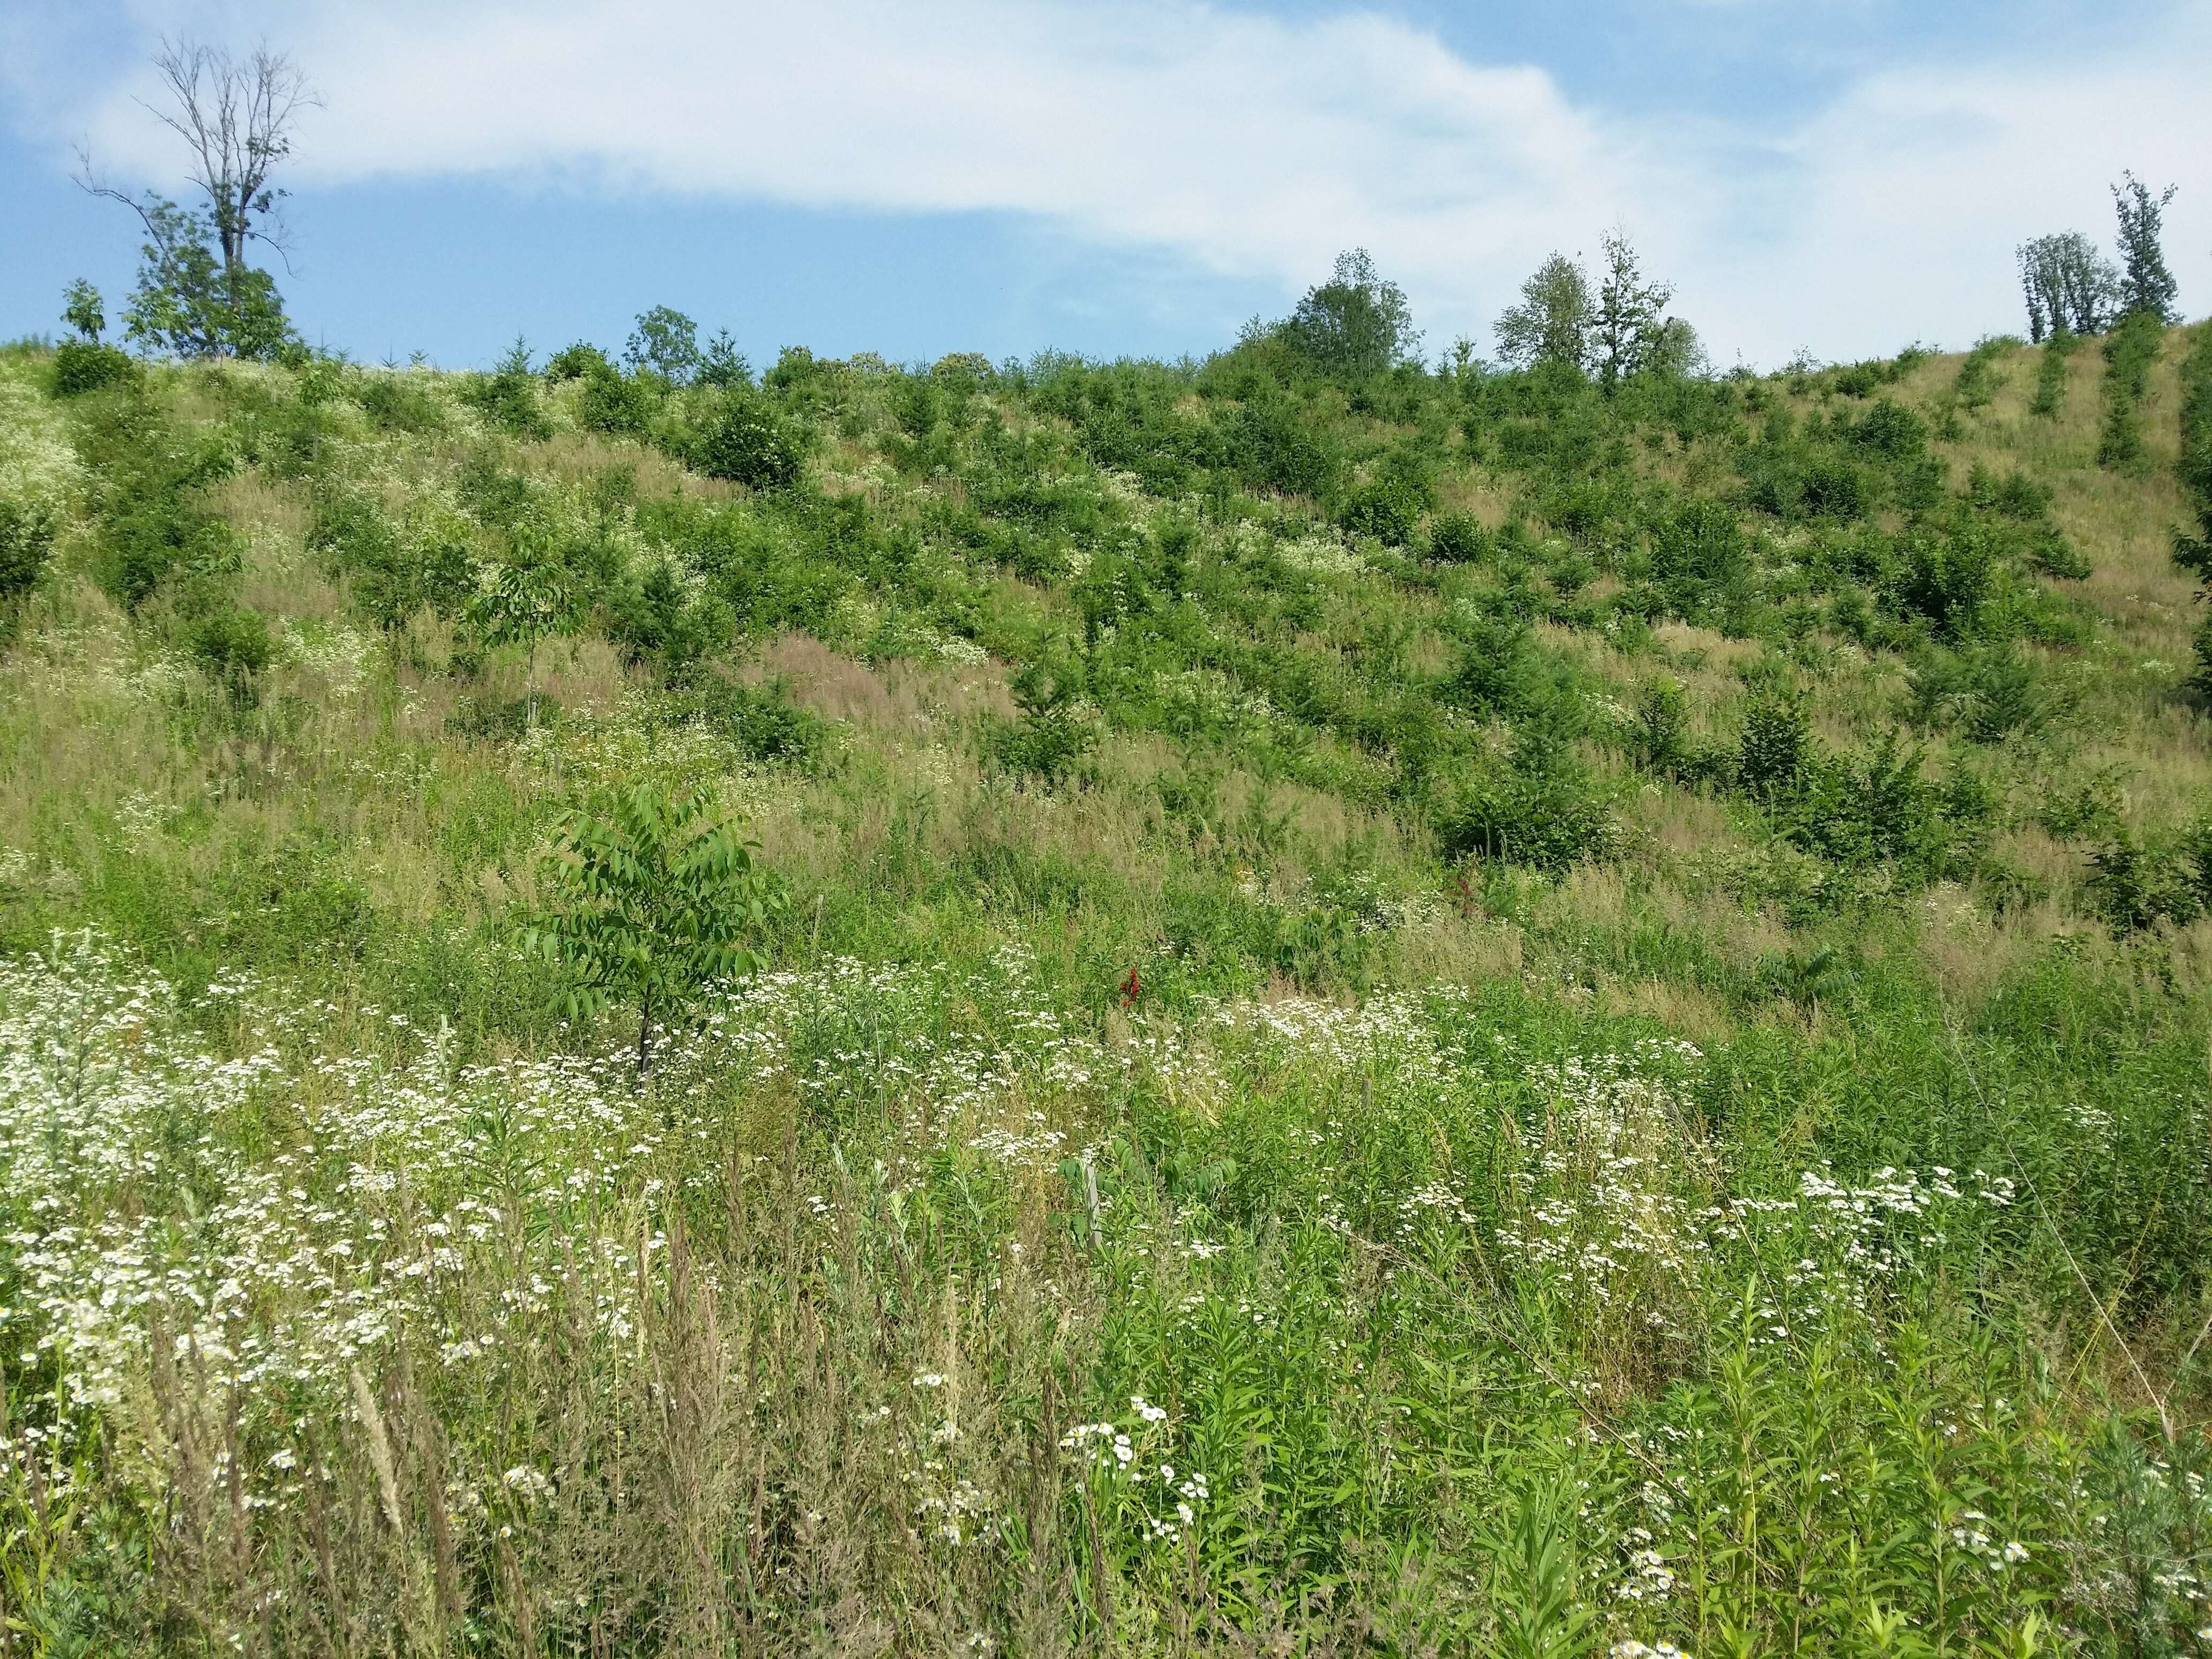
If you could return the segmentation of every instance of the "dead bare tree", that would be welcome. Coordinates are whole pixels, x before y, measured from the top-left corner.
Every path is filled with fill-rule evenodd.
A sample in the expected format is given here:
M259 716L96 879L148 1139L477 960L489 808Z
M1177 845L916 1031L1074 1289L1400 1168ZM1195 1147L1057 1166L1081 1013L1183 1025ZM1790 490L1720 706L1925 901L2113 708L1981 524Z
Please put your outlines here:
M207 212L227 273L242 270L248 243L258 241L285 258L289 245L279 205L286 192L270 183L273 171L290 155L297 118L306 108L321 106L302 70L288 54L272 52L264 43L241 58L208 45L165 38L152 61L168 91L170 107L145 106L184 141L191 156L191 179L207 198ZM76 182L92 194L120 202L134 210L159 239L148 204L100 180L87 149L80 146Z

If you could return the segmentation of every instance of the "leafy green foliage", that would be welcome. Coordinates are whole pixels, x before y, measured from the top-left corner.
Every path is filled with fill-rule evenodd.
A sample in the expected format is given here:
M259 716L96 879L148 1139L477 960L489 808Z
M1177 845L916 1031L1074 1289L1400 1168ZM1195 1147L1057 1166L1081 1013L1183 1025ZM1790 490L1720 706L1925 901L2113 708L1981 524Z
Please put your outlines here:
M210 678L222 684L234 701L247 704L257 699L258 677L267 669L274 653L274 644L266 617L256 611L227 606L210 611L192 623L185 633L185 645L191 657Z
M2119 275L2081 233L2070 232L2038 237L2021 245L2017 252L2032 342L2100 334L2109 325L2122 292Z
M65 304L63 319L85 343L98 343L106 326L104 302L97 289L87 280L78 277L69 283L64 293Z
M462 396L477 407L495 428L522 439L540 440L550 434L550 426L538 403L536 376L531 371L527 342L519 337L490 374L476 377L464 384Z
M467 608L467 623L479 642L488 649L515 645L524 648L526 659L527 723L534 725L537 698L536 667L538 650L545 640L574 628L581 605L574 579L541 524L528 519L516 527L510 557L487 572Z
M297 347L273 279L264 270L222 258L214 243L216 226L207 216L188 211L165 199L149 197L140 210L148 233L136 286L125 311L126 337L148 347L185 358L234 357L266 362Z
M329 569L347 583L356 603L380 629L395 631L426 606L441 617L454 618L477 591L475 562L470 547L450 533L410 538L389 520L380 502L361 492L332 490L318 497L307 537L307 546L322 556Z
M2178 532L2173 549L2177 563L2196 574L2212 590L2212 326L2199 325L2193 333L2191 348L2183 365L2180 447L2177 472L2187 499L2199 522L2196 532Z
M694 459L698 469L708 476L741 483L755 489L771 490L788 489L799 479L808 447L804 434L765 400L740 386L726 390L716 408L705 418Z
M617 436L641 436L646 434L660 403L654 386L641 376L625 376L602 361L586 361L581 372L582 386L578 405L579 419L586 429Z
M1486 558L1491 551L1491 538L1482 524L1472 515L1462 512L1449 512L1439 516L1431 531L1429 550L1433 558L1453 563L1474 563Z
M229 473L237 458L222 441L187 438L147 398L133 396L100 404L88 410L79 443L100 479L94 500L95 533L91 567L95 580L114 601L134 611L173 575L219 577L237 568L235 535L198 499L200 489Z
M1527 368L1546 364L1580 369L1589 361L1589 335L1597 314L1587 277L1579 266L1556 252L1522 284L1520 302L1502 314L1495 328L1499 356L1506 364Z
M2036 388L2028 408L2031 414L2054 420L2061 412L2068 379L2068 362L2080 345L2080 337L2064 326L2051 332L2039 359Z
M1572 747L1569 718L1555 708L1526 725L1517 735L1507 762L1480 765L1461 782L1438 819L1440 849L1450 862L1476 858L1521 863L1551 873L1613 855L1620 834L1605 793Z
M121 349L103 343L67 340L56 349L52 383L56 396L69 397L99 391L112 386L133 384L141 373L139 365Z
M2159 316L2148 309L2130 309L2106 340L2105 411L2097 459L2100 465L2124 470L2139 467L2144 453L2141 428L2141 407L2148 391L2149 370L2161 347Z
M35 586L51 556L54 536L52 516L41 507L27 506L0 495L0 606L12 606Z
M1079 685L1065 669L1054 670L1033 662L1024 667L1010 689L1022 714L1016 721L995 725L987 729L987 750L992 758L1011 773L1030 775L1048 785L1065 781L1097 743L1099 737L1096 713L1081 700Z
M757 944L764 930L788 908L787 890L774 873L755 866L753 849L720 815L712 793L702 787L669 793L641 782L602 793L560 823L549 866L558 896L526 937L530 948L566 969L574 981L564 1004L572 1019L596 1014L612 1000L637 1009L636 1070L641 1079L651 1071L653 1023L678 1019L708 983L751 973L761 964Z
M1610 231L1602 239L1606 270L1589 328L1590 354L1601 383L1607 386L1660 365L1665 357L1687 355L1679 340L1670 343L1665 310L1674 294L1671 286L1646 281L1642 275L1639 260L1624 232Z
M16 1155L0 1218L0 1286L125 1216L129 1296L49 1285L7 1304L5 1410L105 1508L41 1545L109 1610L62 1627L92 1649L329 1646L316 1622L489 1650L771 1646L793 1629L874 1644L1419 1652L2022 1652L2070 1632L2121 1652L2182 1652L2200 1623L2200 1364L2212 1174L2174 1152L2206 1134L2200 927L2212 860L2175 674L2089 591L2052 590L2155 486L2083 477L2073 428L1976 420L1917 356L1756 379L1456 367L1334 379L1272 335L1196 364L783 360L743 398L827 455L763 489L687 479L723 392L575 349L528 389L550 428L578 426L601 375L637 413L600 443L486 440L434 373L155 365L131 386L52 403L36 350L14 359L8 486L61 530L55 560L106 578L125 519L146 514L155 574L127 617L61 580L21 611L0 912L0 1120ZM744 792L806 903L722 889L704 780ZM62 1295L113 1327L125 1398L156 1402L163 1439L59 1394L95 1332L46 1341ZM577 634L559 720L501 754L532 717L485 653L526 647L549 614ZM304 1330L331 1346L220 1389L152 1368ZM178 987L116 988L52 938L96 921ZM398 1571L369 1420L377 1419L421 1567ZM16 1463L0 1468L0 1530L41 1525ZM632 1091L594 1015L615 1012L656 1085ZM183 1457L234 1443L242 1506ZM560 823L556 867L523 879L551 815L612 779ZM155 1323L136 1296L151 1250L177 1296ZM40 1162L55 1123L113 1159ZM336 596L291 558L298 515ZM436 1358L353 1320L439 1334Z
M695 322L688 315L660 305L640 314L624 349L624 360L634 372L651 373L673 386L685 386L698 375L703 364Z
M1988 407L2002 382L1994 368L1997 360L2017 348L2021 343L2011 337L1999 335L1983 339L1962 359L1954 384L1954 396L1959 406L1972 411Z
M1402 290L1381 276L1365 249L1353 249L1338 256L1330 281L1308 290L1288 320L1278 325L1280 337L1294 353L1322 374L1346 380L1367 380L1417 357L1420 341Z
M1372 536L1393 547L1403 547L1413 542L1421 515L1435 503L1434 483L1416 458L1395 454L1372 480L1347 492L1339 512L1339 522L1352 533Z
M2180 320L2175 304L2179 287L2165 260L2162 246L2162 216L2179 188L2170 185L2154 197L2148 185L2128 171L2121 182L2112 186L2118 220L2118 240L2124 265L2118 294L2121 318L2145 316L2158 326Z

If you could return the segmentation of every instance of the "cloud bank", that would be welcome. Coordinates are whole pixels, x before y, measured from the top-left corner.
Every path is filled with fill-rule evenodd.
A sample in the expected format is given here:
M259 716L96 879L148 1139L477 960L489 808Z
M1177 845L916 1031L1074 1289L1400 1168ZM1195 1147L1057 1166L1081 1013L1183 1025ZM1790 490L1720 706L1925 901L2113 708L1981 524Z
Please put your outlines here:
M1436 348L1462 331L1487 345L1487 323L1544 254L1589 248L1606 226L1626 225L1719 356L1772 364L1802 345L1835 358L1892 349L1917 335L1958 343L2014 321L2010 248L2027 234L2077 226L2104 237L2106 184L2124 167L2183 183L2168 240L2186 298L2203 303L2212 222L2211 24L2185 11L2139 40L2069 62L1908 65L1861 79L1784 130L1748 131L1712 110L1694 119L1620 113L1570 99L1541 68L1469 61L1429 33L1371 12L1288 20L1173 0L817 1L805 7L683 0L483 5L404 3L146 8L143 24L238 37L264 29L309 65L328 102L305 133L295 177L303 185L489 177L568 188L907 214L1008 212L1084 244L1159 252L1211 271L1302 289L1341 246L1364 244L1407 288ZM67 117L118 170L159 177L175 160L135 97L148 88L135 76L71 90Z

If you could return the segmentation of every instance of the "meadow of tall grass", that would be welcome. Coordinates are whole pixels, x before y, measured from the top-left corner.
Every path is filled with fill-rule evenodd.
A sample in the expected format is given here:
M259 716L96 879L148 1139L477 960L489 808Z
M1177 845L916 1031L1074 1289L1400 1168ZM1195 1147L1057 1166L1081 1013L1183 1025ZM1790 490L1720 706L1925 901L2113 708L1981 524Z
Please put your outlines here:
M2130 364L2130 454L2099 460L2109 404L2100 354L2011 345L1759 380L1589 383L1551 371L1304 378L1248 345L1200 366L782 362L755 387L681 387L565 353L560 374L183 365L64 395L38 347L0 353L0 495L52 528L0 668L0 1652L2183 1654L2212 1649L2204 1267L2212 1226L2212 804L2189 576L2173 564L2191 337ZM599 787L710 787L791 890L752 975L706 988L641 1078L631 1020L568 1018L558 969L526 948L556 825ZM541 637L489 629L483 596L515 569L560 599Z

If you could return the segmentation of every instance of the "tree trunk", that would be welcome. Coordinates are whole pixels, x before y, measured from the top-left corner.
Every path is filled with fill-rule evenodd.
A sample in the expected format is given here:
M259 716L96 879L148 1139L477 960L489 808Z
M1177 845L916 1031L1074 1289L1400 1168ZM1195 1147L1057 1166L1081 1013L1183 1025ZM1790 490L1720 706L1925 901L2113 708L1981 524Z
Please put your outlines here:
M651 1036L652 1020L650 1001L648 997L641 1000L641 1022L637 1047L637 1075L641 1081L649 1073L651 1064Z

